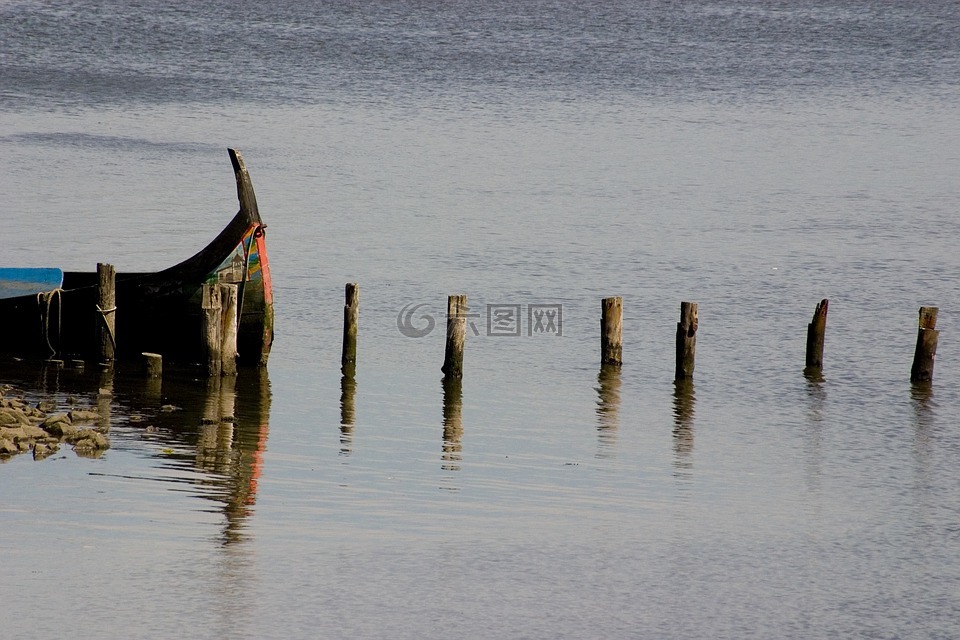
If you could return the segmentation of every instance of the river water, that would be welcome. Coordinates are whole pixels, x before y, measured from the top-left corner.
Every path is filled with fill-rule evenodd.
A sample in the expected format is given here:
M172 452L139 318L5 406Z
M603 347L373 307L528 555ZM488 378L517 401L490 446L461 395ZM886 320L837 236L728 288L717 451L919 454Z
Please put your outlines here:
M158 386L120 375L108 396L96 372L5 366L1 379L38 398L100 408L110 423L112 447L101 458L81 458L67 448L40 463L21 455L0 465L0 598L6 609L2 637L193 638L954 638L960 635L960 314L960 179L960 13L955 2L626 1L434 2L205 2L9 0L0 4L0 177L6 265L88 269L107 261L121 270L159 270L200 250L237 210L227 146L244 152L266 224L275 291L277 337L267 376L248 371L222 385L172 374ZM461 389L441 384L445 299L466 292L472 310ZM940 343L933 385L911 388L909 377L920 305L939 305ZM682 300L699 303L698 366L691 386L673 385L674 334ZM339 371L343 286L360 282L361 324L356 385L344 384ZM624 364L619 374L599 371L600 298L624 299ZM819 299L830 299L823 380L802 376L806 325ZM236 422L206 423L220 412Z

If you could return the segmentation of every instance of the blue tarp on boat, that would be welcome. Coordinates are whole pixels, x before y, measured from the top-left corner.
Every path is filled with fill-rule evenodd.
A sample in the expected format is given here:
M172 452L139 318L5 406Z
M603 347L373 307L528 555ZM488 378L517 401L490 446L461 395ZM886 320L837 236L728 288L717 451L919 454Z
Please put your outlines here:
M0 298L8 298L26 295L33 295L61 288L63 280L63 271L57 268L0 268Z

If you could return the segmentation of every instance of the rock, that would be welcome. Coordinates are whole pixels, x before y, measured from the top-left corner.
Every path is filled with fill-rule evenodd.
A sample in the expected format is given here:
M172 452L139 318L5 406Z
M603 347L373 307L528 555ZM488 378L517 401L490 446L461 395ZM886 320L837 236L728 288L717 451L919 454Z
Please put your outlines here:
M17 445L11 440L6 438L0 438L0 455L9 455L19 453L19 449Z
M27 436L22 426L13 427L6 426L4 427L0 427L0 439L6 439L12 442L16 442L21 439L26 439Z
M68 413L69 420L74 423L81 422L91 422L99 419L100 415L98 412L86 410L73 410Z
M40 423L40 427L49 431L49 428L55 424L64 422L69 424L71 422L68 413L58 413L50 415Z
M75 436L80 431L80 427L74 425L68 421L59 420L45 426L41 425L42 428L49 434L63 438L69 438Z
M55 411L57 407L57 403L50 401L41 401L37 403L36 408L40 411L47 413Z
M110 444L108 438L102 434L92 429L83 429L71 440L75 450L88 450L101 451L109 448Z
M179 409L175 406L171 404L165 404L161 406L160 410L163 412L173 412L178 410Z
M33 456L34 460L41 460L55 453L59 450L59 444L51 444L37 443L33 450Z
M35 439L45 438L48 434L41 428L35 425L27 424L20 427L26 438Z
M23 412L13 407L2 407L0 410L0 425L14 425L23 424L28 422Z

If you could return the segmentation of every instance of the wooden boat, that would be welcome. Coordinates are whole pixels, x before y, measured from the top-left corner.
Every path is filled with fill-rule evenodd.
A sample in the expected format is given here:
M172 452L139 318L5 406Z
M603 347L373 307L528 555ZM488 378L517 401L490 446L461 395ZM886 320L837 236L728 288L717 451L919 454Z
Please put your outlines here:
M238 285L238 348L240 364L265 367L273 340L272 286L265 241L265 226L262 222L250 178L240 153L230 148L240 207L239 211L214 240L197 254L170 268L154 273L117 273L115 281L115 309L99 309L97 272L62 272L57 269L0 269L0 321L5 330L0 352L15 356L65 360L98 358L96 335L108 314L113 314L115 351L117 360L137 358L144 352L161 353L165 362L200 363L204 357L201 327L201 287L206 283L234 283Z

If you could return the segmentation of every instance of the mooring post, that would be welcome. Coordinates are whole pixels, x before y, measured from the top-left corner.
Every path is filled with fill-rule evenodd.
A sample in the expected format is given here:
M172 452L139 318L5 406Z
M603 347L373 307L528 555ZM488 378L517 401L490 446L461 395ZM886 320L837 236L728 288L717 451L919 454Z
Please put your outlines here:
M359 313L359 288L358 283L346 283L345 288L345 297L343 329L342 355L341 360L342 368L349 368L349 365L355 365L357 358L357 348Z
M115 330L116 310L115 283L116 271L113 265L98 262L97 266L98 282L98 297L97 310L99 317L97 323L97 335L96 342L98 350L98 355L100 362L106 365L112 365L116 354L116 343Z
M202 300L201 304L202 312L201 322L202 342L204 353L204 365L208 376L220 376L222 364L222 309L220 296L221 290L217 284L203 284L202 289Z
M232 376L237 374L237 361L238 355L237 346L238 324L238 311L239 289L237 284L220 284L221 311L222 319L221 352L221 376Z
M914 359L911 374L911 383L918 383L931 382L933 377L934 363L938 341L939 331L935 329L938 312L938 307L921 307L919 311L919 327Z
M443 363L442 370L446 378L461 378L463 371L463 357L466 335L467 294L448 295L447 316L447 328L444 365Z
M601 365L609 365L620 366L622 362L622 297L610 297L602 299L601 322Z
M805 372L809 374L819 373L822 369L825 331L828 308L828 299L823 299L816 307L812 320L808 325L806 349Z
M695 362L696 335L698 328L698 304L691 302L681 302L680 320L677 325L676 344L676 363L675 380L682 380L692 378L694 372Z

